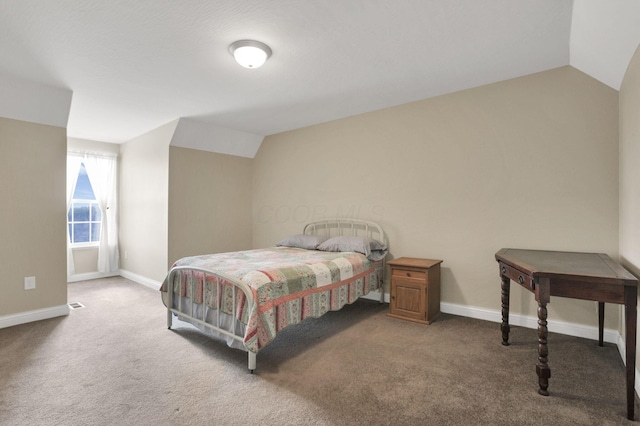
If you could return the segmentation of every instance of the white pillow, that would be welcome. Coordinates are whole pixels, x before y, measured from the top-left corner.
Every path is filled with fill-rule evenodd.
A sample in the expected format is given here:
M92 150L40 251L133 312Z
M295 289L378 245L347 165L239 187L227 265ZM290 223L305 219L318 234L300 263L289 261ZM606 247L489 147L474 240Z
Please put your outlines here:
M280 246L289 247L299 248L311 250L317 249L318 245L327 239L327 237L317 235L303 234L297 234L284 239L276 244L276 246Z
M367 237L345 236L337 236L328 239L320 244L317 248L319 250L337 252L356 252L364 254L369 260L376 261L381 260L387 255L387 247L377 240Z

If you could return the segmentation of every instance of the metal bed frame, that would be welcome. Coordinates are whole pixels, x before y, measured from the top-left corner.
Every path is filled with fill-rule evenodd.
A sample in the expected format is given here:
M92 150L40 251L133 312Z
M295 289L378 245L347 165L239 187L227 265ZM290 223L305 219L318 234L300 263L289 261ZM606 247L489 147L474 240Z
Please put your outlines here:
M188 322L199 325L221 336L225 336L238 342L244 347L244 336L238 331L237 308L239 297L245 296L248 312L252 311L256 302L251 289L247 284L233 277L205 268L190 266L174 266L169 272L167 280L168 285L167 298L167 326L170 330L172 326L172 317L174 313ZM308 223L303 230L303 234L319 235L328 237L339 236L364 236L375 239L386 245L386 238L383 230L377 223L353 219L329 219ZM203 302L201 308L193 299L182 296L182 292L176 295L173 290L175 274L184 272L191 273L202 273L205 280L214 283L216 290L216 308L213 320L207 321L207 314L212 310L206 308L203 293ZM231 314L221 313L222 285L233 285L232 298L233 305ZM384 258L380 263L381 272L379 273L380 285L380 303L384 303L384 285L383 278L385 262ZM252 374L256 367L256 359L257 353L249 351L245 346L248 356L248 368ZM191 279L191 295L196 294L197 279ZM183 308L188 308L188 312L183 312ZM227 320L228 324L223 324L223 320ZM177 303L177 308L172 307Z

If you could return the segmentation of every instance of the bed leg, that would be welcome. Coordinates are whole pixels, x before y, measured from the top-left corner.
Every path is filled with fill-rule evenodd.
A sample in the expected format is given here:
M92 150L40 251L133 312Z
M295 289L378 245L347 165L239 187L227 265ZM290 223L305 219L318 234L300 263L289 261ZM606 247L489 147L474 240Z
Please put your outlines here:
M170 329L171 329L172 325L172 314L171 310L167 309L167 328Z
M253 373L256 368L256 353L249 351L248 352L248 367L250 371L251 374L254 374Z

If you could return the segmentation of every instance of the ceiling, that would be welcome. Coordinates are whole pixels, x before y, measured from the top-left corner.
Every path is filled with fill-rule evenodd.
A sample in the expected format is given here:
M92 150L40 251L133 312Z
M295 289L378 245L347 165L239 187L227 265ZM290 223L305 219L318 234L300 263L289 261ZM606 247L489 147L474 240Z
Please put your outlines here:
M317 0L180 0L0 0L0 75L71 90L73 94L67 128L68 136L108 142L124 142L178 118L188 118L263 136L546 70L570 64L573 0ZM235 63L227 47L238 39L255 39L270 45L273 55L261 69L245 69Z

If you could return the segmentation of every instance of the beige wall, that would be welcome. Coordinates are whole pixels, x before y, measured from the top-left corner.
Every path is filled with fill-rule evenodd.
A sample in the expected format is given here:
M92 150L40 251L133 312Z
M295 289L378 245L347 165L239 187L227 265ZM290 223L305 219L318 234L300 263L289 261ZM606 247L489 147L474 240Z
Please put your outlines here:
M640 277L640 169L640 111L640 45L631 60L622 83L619 96L620 148L620 251L621 263L637 277ZM636 360L636 366L640 365L640 361Z
M8 119L0 118L0 155L3 165L0 169L0 260L2 273L0 277L0 316L67 305L66 275L66 234L65 230L66 212L66 129L62 128ZM28 276L36 276L36 289L24 291L24 278Z
M267 137L254 160L253 191L253 246L271 245L286 235L301 231L304 222L334 216L349 216L378 221L387 230L392 257L410 256L443 259L442 302L499 311L500 307L499 277L494 255L501 247L593 251L618 256L618 92L568 66L550 71ZM596 325L595 303L557 298L549 305L549 319ZM512 286L511 311L536 317L534 298L517 286ZM607 315L607 327L618 327L618 315Z
M119 192L120 202L119 207L120 213L119 234L121 269L155 281L162 281L167 272L168 240L168 192L169 144L178 120L176 120L125 143L120 146L120 181Z
M98 274L97 266L98 256L98 247L82 247L80 248L73 248L72 251L73 256L75 273L73 278L72 276L69 281L73 280L76 276L84 274ZM77 279L88 279L85 277L77 277Z
M251 249L251 175L252 159L184 148L170 147L169 168L169 249L168 268L179 258L193 255Z
M620 90L620 219L620 253L623 264L637 276L640 276L640 142L640 47L636 51L629 65Z
M177 120L120 146L120 245L121 269L150 281L161 282L172 263L182 257L205 253L251 249L251 159L184 148L170 146Z

